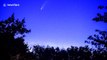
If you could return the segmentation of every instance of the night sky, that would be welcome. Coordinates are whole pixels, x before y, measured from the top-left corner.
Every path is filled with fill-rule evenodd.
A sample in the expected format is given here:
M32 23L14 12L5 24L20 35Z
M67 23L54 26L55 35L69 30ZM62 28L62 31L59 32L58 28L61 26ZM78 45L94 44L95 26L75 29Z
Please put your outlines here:
M0 0L0 20L2 20L6 19L14 13L16 18L23 19L24 17L26 22L25 24L28 29L31 29L31 33L27 34L25 38L25 43L28 43L30 47L31 46L35 44L37 44L47 46L47 45L56 47L57 46L62 48L66 48L71 46L83 46L87 44L83 42L88 39L87 38L87 37L95 33L95 29L106 30L107 30L107 24L106 24L102 22L98 22L92 21L92 18L96 17L96 15L99 11L100 12L103 14L104 10L99 10L97 7L100 5L104 5L104 7L107 3L107 0ZM8 4L18 4L18 6L8 6ZM5 3L5 7L4 5Z

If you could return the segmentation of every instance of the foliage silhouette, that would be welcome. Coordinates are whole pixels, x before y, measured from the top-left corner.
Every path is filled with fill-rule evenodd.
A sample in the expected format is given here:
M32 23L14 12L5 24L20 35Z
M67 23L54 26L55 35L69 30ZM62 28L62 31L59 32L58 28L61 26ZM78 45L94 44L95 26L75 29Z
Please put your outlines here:
M89 43L90 43L96 47L97 49L98 50L93 50L92 53L93 54L91 58L94 60L106 60L107 58L107 31L103 31L96 29L95 31L99 34L95 34L88 37L88 41L85 41ZM99 13L98 12L97 17L96 17L92 19L97 22L102 22L107 23L107 12L104 12L104 15L102 15ZM107 9L107 6L98 6L98 8L102 10L103 9L105 9L103 8Z
M9 60L14 57L11 57L16 55L17 56L23 54L24 54L28 51L28 47L27 44L24 43L24 39L23 38L25 35L25 33L29 33L31 31L27 29L26 29L24 24L25 22L23 18L22 21L19 21L19 19L15 19L14 14L12 14L12 16L5 20L1 21L0 22L0 58L3 60Z
M97 22L101 21L107 23L107 11L106 13L105 11L103 15L99 13L97 13L97 17L93 18L93 20ZM103 9L105 9L103 8L107 9L107 6L100 6L102 5L98 6L98 8L102 10Z
M50 47L45 47L47 48L37 45L33 47L33 51L32 51L36 58L34 59L37 60L102 60L100 59L105 60L106 60L107 56L107 51L103 51L95 50L90 49L88 46L81 47L77 47L71 46L70 48L64 49L60 49L57 47L58 48Z
M99 34L95 34L88 37L88 39L91 41L85 41L91 43L92 45L96 45L94 46L99 50L107 50L107 31L101 31L97 29L96 28L96 32ZM98 22L102 21L101 22L107 23L107 12L104 12L104 15L102 15L99 13L98 12L97 17L93 18L94 21ZM98 8L102 10L103 9L105 9L103 8L107 9L107 6L98 6Z

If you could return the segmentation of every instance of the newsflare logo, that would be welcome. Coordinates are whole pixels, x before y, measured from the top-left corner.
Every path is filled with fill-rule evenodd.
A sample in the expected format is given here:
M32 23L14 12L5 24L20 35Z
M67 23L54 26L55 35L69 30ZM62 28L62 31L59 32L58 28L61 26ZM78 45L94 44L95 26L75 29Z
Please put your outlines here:
M3 6L4 7L19 7L20 5L21 4L13 3L6 3L8 4L4 3Z

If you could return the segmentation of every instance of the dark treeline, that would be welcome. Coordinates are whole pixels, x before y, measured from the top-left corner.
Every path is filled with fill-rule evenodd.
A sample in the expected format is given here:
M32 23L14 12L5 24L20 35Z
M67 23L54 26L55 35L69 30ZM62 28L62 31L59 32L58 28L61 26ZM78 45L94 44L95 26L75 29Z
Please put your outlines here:
M56 48L48 46L46 47L41 46L37 45L34 45L32 49L32 50L31 52L28 46L24 41L25 34L30 32L30 30L26 28L27 27L23 24L25 23L24 19L20 20L19 19L15 19L14 14L12 16L5 20L0 21L0 60L107 60L107 31L105 31L95 30L100 34L95 34L88 37L87 43L90 43L96 47L96 49L89 48L88 46L80 47L76 47L72 46L66 49L61 49L58 47ZM103 17L102 15L98 13L96 18L92 19L95 21L101 21L105 23L107 23L107 12L106 14L105 12ZM103 6L99 6L100 9L102 9L105 7Z
M45 47L47 48L43 47L42 47L38 45L37 45L33 47L33 49L32 53L35 59L36 60L106 60L107 58L107 51L105 50L97 50L91 49L87 46L83 47L76 47L72 46L66 49L60 49L58 46L57 48L51 47Z

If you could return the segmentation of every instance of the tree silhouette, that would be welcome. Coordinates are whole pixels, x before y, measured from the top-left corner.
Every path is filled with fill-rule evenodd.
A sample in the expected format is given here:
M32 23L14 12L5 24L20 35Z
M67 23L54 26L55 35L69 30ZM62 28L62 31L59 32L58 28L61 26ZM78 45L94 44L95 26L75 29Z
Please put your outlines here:
M24 24L25 22L23 18L21 21L19 19L15 19L14 14L12 14L12 16L5 20L0 21L0 58L4 60L10 60L12 57L13 56L17 55L15 56L20 55L26 53L28 51L28 47L27 44L24 43L24 39L23 38L25 35L25 33L29 33L31 31L27 29L26 29Z
M100 50L107 50L107 31L101 31L97 29L95 31L99 34L95 34L88 37L89 41L86 41L92 44L92 45L96 45L94 46L96 47ZM102 15L99 13L98 12L97 17L93 18L94 21L98 22L102 21L101 22L107 23L107 12L104 12L104 15ZM102 10L102 9L106 8L104 9L107 9L107 6L98 6L98 8Z
M107 12L103 12L105 13L103 15L99 13L97 13L97 17L93 18L93 20L97 22L101 21L107 23ZM101 5L97 7L101 10L104 9L107 9L107 6L103 6Z
M88 41L85 41L89 43L90 43L96 47L97 49L98 50L93 50L92 52L91 59L94 60L106 60L107 58L107 31L103 31L96 29L95 32L96 30L97 34L92 35L88 37ZM102 22L107 23L107 12L103 12L105 13L102 15L99 13L98 12L97 17L93 18L94 21L98 22ZM102 10L103 9L107 9L107 6L98 6L98 8Z
M91 58L90 58L92 55L91 48L90 50L88 46L82 47L78 47L80 48L72 46L70 48L64 49L60 49L58 46L57 48L51 47L45 47L47 48L43 47L42 47L38 45L37 45L33 47L33 53L35 56L36 57L35 60L91 60Z

